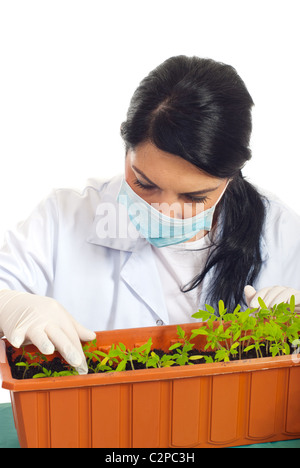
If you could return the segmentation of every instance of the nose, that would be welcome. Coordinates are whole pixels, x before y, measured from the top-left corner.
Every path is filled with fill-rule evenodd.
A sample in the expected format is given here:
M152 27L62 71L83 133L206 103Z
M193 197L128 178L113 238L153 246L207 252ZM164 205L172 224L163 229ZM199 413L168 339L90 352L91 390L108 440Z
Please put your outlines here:
M183 215L181 203L178 200L174 194L166 193L168 192L163 192L156 198L155 202L152 202L151 205L157 210L164 215L168 217L182 219Z
M155 209L164 215L168 217L182 219L183 216L181 204L177 202L172 203L164 202L166 201L158 203L158 202L150 204L155 208Z
M172 193L162 192L164 193L159 194L158 198L153 202L151 204L154 208L164 215L168 217L178 219L182 219L189 218L194 216L204 209L204 205L198 203L196 208L193 203L187 203L182 200L178 199L178 197Z

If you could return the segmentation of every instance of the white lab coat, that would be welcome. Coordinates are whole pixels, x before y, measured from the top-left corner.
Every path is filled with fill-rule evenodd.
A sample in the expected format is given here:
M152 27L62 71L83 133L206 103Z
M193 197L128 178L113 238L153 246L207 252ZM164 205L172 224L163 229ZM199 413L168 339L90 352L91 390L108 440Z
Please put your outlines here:
M123 231L128 224L131 235L133 226L129 223L126 209L116 201L122 178L118 176L109 181L99 182L94 181L81 192L66 189L56 190L36 208L28 220L20 224L17 229L6 234L5 243L0 252L0 289L7 288L53 297L61 303L80 323L93 330L137 327L170 324L163 292L153 252L149 243L142 237L133 238ZM300 217L277 200L270 200L267 210L267 218L262 240L263 267L255 285L257 289L276 285L293 287L300 290ZM205 291L212 275L207 275L204 282L198 308L204 307ZM108 210L117 216L117 223L109 223L109 233L107 223L102 222L107 219Z

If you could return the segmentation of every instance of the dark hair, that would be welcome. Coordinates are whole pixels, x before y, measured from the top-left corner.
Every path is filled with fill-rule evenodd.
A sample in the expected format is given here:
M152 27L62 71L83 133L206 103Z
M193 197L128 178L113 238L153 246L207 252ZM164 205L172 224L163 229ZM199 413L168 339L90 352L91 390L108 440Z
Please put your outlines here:
M229 308L243 302L244 285L253 284L259 273L262 262L260 248L260 240L265 217L265 209L263 198L251 184L244 179L241 170L244 165L251 157L249 142L252 128L251 111L253 101L244 83L232 66L199 57L176 56L167 60L151 72L140 84L133 95L127 114L127 120L121 125L121 134L127 150L147 141L151 142L161 150L181 157L207 173L216 177L232 179L218 206L218 212L222 222L222 230L209 256L204 270L183 290L188 291L200 285L208 272L213 269L213 280L210 285L206 301L215 304L222 298Z

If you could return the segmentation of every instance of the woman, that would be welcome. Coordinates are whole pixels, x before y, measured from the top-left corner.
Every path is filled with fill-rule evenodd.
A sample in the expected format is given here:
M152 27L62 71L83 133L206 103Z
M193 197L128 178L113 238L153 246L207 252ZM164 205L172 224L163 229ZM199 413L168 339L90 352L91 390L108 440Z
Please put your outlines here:
M87 370L80 342L95 338L92 330L158 325L192 321L191 315L207 303L215 304L222 298L229 309L238 303L256 306L258 296L262 296L268 305L288 300L293 293L300 306L300 218L279 202L266 197L242 177L241 170L251 156L249 148L252 100L242 80L232 67L206 59L178 56L165 61L144 79L134 94L121 132L126 148L125 176L102 182L93 182L81 193L70 190L54 191L15 232L9 232L0 254L0 332L17 348L25 342L32 342L45 354L51 354L55 346L69 363L85 374Z

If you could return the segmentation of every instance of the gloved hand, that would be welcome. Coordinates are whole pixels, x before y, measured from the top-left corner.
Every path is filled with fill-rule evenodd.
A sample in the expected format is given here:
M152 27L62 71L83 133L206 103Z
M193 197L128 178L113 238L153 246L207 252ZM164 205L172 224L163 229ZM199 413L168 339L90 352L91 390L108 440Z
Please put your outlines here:
M80 341L90 341L95 339L95 333L87 329L81 325L55 300L51 298L39 296L27 293L9 290L0 290L0 339L3 335L14 347L18 348L22 345L31 343L35 345L42 354L48 355L53 353L55 349L59 352L66 361L77 370L79 374L86 374L88 371L86 361Z
M246 300L248 307L255 308L259 308L258 297L262 298L268 308L272 307L276 304L279 304L283 302L289 302L292 295L296 296L295 297L296 311L299 312L300 310L300 291L292 288L286 287L277 286L271 287L267 287L257 291L251 286L247 285L244 290Z

